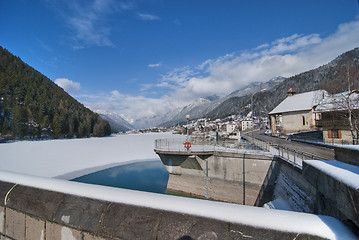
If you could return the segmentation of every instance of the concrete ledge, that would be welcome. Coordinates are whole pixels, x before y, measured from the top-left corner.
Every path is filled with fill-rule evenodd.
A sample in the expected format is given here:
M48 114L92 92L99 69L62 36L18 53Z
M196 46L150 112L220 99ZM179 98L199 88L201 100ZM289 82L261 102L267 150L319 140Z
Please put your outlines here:
M338 146L334 147L335 157L336 160L344 162L350 164L354 165L359 166L359 150L352 149L344 147L336 147Z
M0 202L0 236L15 239L27 239L31 236L54 240L61 239L180 239L242 239L246 238L263 239L357 239L341 222L333 218L309 214L281 211L269 210L261 208L191 199L98 186L52 179L33 177L1 172L0 177L0 189L8 189L14 183L18 184L7 192L9 202Z
M303 177L312 185L317 189L316 198L317 213L320 214L329 215L348 223L353 224L359 229L359 189L343 180L343 175L338 171L343 170L345 175L356 175L345 169L341 169L334 164L338 161L311 161L303 161ZM349 176L352 180L356 180Z

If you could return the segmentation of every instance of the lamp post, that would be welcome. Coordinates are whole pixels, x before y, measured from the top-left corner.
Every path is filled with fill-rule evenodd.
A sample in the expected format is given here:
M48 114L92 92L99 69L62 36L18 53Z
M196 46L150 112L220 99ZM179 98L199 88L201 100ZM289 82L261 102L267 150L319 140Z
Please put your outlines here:
M187 141L189 137L189 121L190 115L186 115L187 125Z
M252 144L254 144L253 127L254 129L254 119L253 104L253 100L254 94L252 94L251 99L251 115L252 123L251 130Z
M218 134L219 128L219 121L221 120L217 119L216 120L216 144L218 144L219 138L219 132Z

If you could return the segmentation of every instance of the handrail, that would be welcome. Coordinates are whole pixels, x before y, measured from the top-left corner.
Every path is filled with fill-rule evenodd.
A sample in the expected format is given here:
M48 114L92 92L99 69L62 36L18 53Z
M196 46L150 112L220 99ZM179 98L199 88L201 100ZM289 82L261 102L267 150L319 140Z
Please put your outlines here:
M253 145L247 142L239 142L238 140L228 141L217 141L219 142L202 140L191 138L193 139L155 139L155 150L159 151L163 151L192 152L233 152L231 153L239 152L243 150L260 150L260 148ZM185 146L185 142L191 142L191 148L186 150Z
M300 151L281 146L270 142L266 142L256 138L247 137L243 136L246 140L251 142L259 147L264 150L270 152L274 155L280 157L288 162L289 162L300 168L302 168L302 164L303 160L326 160L324 158L314 154L302 151Z

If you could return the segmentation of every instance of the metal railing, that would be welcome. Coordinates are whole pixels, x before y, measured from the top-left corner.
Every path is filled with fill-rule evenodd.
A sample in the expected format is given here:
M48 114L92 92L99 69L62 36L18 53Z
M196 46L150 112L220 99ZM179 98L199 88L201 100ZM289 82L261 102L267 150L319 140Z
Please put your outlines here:
M159 139L155 140L155 150L165 151L180 152L194 152L192 153L201 152L220 152L241 153L245 150L249 150L264 151L271 153L272 155L280 157L290 163L297 167L302 168L303 160L327 160L323 158L314 154L293 149L292 149L268 142L263 141L258 139L249 137L245 137L246 141L231 140L221 141L210 141L196 138L180 139ZM185 146L186 141L191 143L191 146L188 150Z
M246 138L247 140L252 142L252 143L260 148L265 151L267 151L276 156L280 157L290 163L297 167L302 168L303 159L304 160L327 160L323 158L314 154L301 151L292 149L275 144L259 140L260 139L252 138Z
M242 150L262 150L261 148L248 142L241 142L237 140L215 141L211 141L193 138L186 139L155 139L155 150L167 151L186 152L190 151L191 152L229 152L234 153L238 152L239 153L244 151ZM185 142L190 142L191 146L188 150L185 146Z

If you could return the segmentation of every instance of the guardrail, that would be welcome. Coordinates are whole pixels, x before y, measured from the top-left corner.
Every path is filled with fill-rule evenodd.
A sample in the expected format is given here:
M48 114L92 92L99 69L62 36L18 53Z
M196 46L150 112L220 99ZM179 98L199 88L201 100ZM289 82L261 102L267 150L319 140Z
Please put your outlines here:
M288 148L275 144L268 142L262 141L258 139L244 136L246 141L231 140L221 141L211 141L194 138L182 139L159 139L155 140L155 150L165 151L182 152L224 152L239 153L245 150L259 150L268 152L276 156L280 157L288 162L301 169L303 160L327 160L319 156L309 153ZM185 146L186 141L191 143L191 147L187 149Z
M261 148L248 142L241 142L237 140L217 141L208 141L200 139L192 138L186 139L155 139L155 150L167 151L186 152L190 151L193 152L237 152L245 150L261 150ZM186 148L185 143L190 142L190 148Z
M268 142L262 141L258 139L249 137L245 137L246 140L251 142L255 145L262 149L262 150L267 151L276 156L280 157L290 163L300 168L301 170L303 160L327 160L319 156L309 153L292 149L287 148L279 145Z

